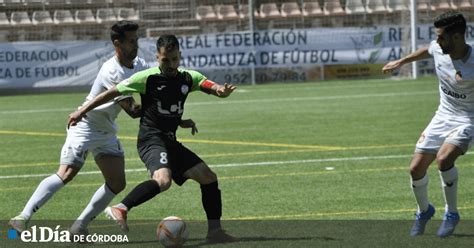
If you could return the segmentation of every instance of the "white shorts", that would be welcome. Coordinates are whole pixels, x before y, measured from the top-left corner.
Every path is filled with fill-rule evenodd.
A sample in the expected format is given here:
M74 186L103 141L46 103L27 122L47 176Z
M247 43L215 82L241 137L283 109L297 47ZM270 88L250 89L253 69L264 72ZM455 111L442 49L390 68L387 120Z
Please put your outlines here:
M416 145L415 153L429 153L436 154L444 142L455 145L465 153L472 144L474 132L474 125L473 120L466 118L454 118L444 115L436 114L421 135Z
M125 156L119 140L115 134L111 134L106 132L85 130L76 126L70 128L67 133L67 137L61 151L60 162L61 165L71 165L79 168L83 166L89 151L93 154L95 159L97 159L104 155L108 155L120 157Z

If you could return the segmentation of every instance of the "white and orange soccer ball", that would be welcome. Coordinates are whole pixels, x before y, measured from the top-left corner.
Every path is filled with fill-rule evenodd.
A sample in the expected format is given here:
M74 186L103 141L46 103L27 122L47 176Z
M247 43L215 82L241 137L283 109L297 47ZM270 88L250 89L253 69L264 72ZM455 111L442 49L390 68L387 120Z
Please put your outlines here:
M186 223L179 217L174 216L170 216L163 219L159 224L157 228L157 237L160 243L166 247L170 247L176 246L178 247L183 245L187 239L189 235L189 231L188 231Z

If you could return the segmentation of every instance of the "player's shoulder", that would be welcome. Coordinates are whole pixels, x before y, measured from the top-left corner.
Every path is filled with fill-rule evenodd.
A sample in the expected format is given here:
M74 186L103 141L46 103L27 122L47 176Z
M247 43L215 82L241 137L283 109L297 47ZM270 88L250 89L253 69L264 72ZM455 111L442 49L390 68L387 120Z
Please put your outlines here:
M194 78L197 77L205 77L204 74L196 70L194 70L192 69L179 67L178 70L181 73L186 74Z
M183 74L187 77L191 78L193 81L196 80L200 81L204 78L206 78L207 77L200 72L199 71L187 68L183 68L181 67L177 69L179 70L178 71Z
M431 41L429 45L428 50L431 55L438 54L443 54L442 50L439 44L436 40L432 40L434 41Z
M97 75L96 80L97 81L98 80L101 82L105 80L108 81L112 80L111 74L115 74L112 72L116 72L117 71L117 67L115 65L115 56L103 63Z
M132 77L134 80L138 80L145 79L152 75L159 74L161 73L161 71L159 67L151 67L137 72L132 75Z
M118 66L116 65L119 65L118 60L117 61L116 56L112 56L111 58L104 62L101 68L101 70L109 70Z
M107 80L107 79L112 80L115 78L117 74L121 74L123 71L115 56L114 56L108 60L106 62L105 61L101 67L97 76L99 78Z
M179 67L178 70L180 73L191 73L189 74L194 73L200 73L197 71L189 68Z

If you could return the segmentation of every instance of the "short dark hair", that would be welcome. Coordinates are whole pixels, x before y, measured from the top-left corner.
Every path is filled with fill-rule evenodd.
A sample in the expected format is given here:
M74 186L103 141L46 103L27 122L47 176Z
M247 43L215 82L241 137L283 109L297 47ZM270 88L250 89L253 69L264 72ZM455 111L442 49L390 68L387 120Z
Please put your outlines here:
M157 51L159 51L162 46L163 48L164 46L165 50L170 51L176 49L180 50L179 49L179 42L176 36L171 34L167 34L160 36L156 43Z
M117 22L111 27L111 31L110 35L112 42L117 39L122 42L125 37L125 32L132 31L137 31L139 27L137 23L130 21L126 20L122 20Z
M466 28L466 21L464 17L461 13L457 11L450 10L448 11L443 13L435 18L434 22L434 26L437 28L444 28L445 32L449 34L459 33L463 35L465 34Z

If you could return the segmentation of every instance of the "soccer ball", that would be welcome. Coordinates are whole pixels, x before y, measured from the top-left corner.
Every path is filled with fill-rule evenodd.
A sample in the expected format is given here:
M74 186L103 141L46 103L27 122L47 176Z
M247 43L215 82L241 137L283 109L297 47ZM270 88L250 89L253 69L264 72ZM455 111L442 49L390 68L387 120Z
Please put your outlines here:
M163 219L159 224L157 228L157 237L160 243L166 247L173 246L182 246L187 239L189 235L189 231L188 231L186 223L179 217L174 216L170 216Z

